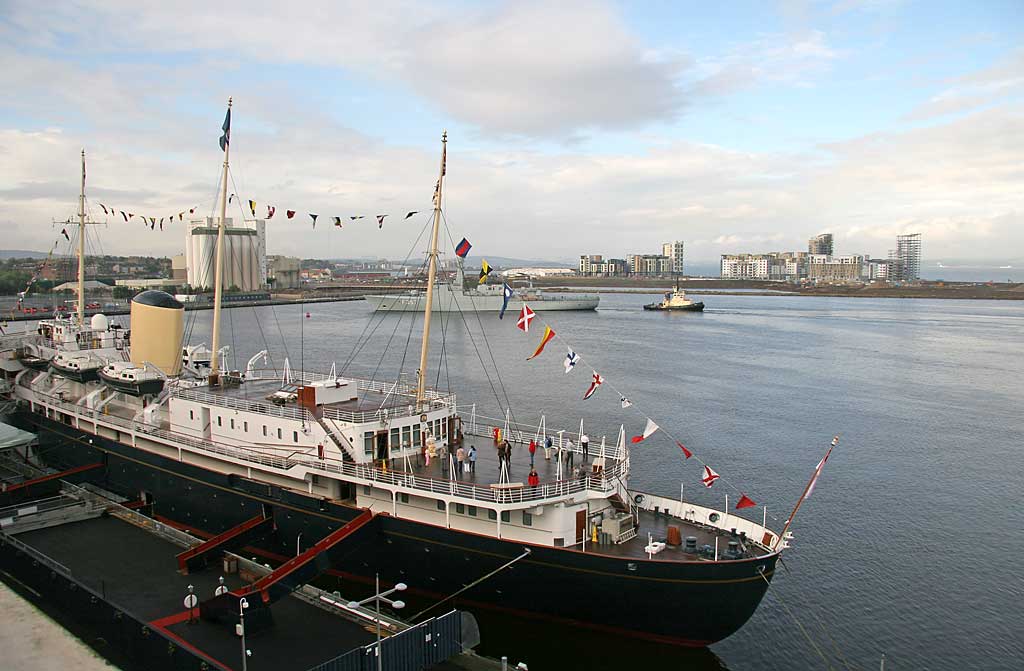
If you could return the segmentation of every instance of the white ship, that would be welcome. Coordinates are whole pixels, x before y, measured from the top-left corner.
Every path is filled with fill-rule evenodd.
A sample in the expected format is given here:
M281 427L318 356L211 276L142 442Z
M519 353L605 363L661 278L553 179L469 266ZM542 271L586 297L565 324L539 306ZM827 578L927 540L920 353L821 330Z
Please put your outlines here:
M449 283L438 281L435 285L431 307L432 312L500 312L504 301L503 285L487 284L468 290L457 291L457 287L464 287L464 274L460 263L453 281ZM517 314L525 303L529 303L532 309L547 311L568 311L595 310L599 302L598 294L552 294L530 287L515 290L515 294L509 299L506 311ZM423 312L426 304L426 291L417 289L401 293L365 296L365 300L377 311L410 312Z

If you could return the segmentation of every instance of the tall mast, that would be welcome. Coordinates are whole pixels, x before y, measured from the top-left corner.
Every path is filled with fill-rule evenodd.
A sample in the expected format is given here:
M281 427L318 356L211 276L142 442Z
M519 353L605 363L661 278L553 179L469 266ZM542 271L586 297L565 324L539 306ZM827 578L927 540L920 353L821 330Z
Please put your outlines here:
M224 153L221 206L216 249L215 270L215 278L212 335L212 353L211 370L209 376L209 384L213 386L219 384L219 366L220 326L223 274L223 246L225 231L225 225L227 198L227 186L228 182L230 137L224 144ZM230 117L226 124L225 133L230 134ZM228 116L232 106L232 98L229 97L228 106Z
M417 408L422 411L425 404L426 374L429 338L431 322L433 297L437 268L439 226L441 214L441 207L443 180L446 172L446 152L447 134L444 130L442 137L442 153L439 178L434 196L434 215L430 249L428 257L428 279L426 293L424 323L417 383Z
M85 207L85 190L86 174L85 153L84 148L81 153L82 167L81 188L79 200L79 210L78 214L80 227L79 235L78 264L77 280L78 288L77 313L79 325L84 326L85 301L84 292L85 266L85 238L86 234Z

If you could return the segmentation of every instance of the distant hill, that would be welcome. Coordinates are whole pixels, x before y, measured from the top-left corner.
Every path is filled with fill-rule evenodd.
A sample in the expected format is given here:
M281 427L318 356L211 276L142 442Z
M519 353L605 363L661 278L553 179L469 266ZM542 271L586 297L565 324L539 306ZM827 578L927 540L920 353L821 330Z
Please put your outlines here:
M28 258L37 259L46 258L47 253L43 252L26 250L0 250L0 259L21 258Z

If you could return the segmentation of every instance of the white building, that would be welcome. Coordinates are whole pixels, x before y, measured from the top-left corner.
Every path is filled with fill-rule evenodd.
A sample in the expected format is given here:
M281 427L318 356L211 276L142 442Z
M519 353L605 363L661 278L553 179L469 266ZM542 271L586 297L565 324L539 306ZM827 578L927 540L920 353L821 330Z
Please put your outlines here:
M662 244L662 255L670 258L671 272L678 274L684 274L684 241L675 241Z
M731 279L769 279L769 272L771 256L767 254L738 254L734 255L721 255L721 277Z
M253 291L261 289L266 285L267 267L265 221L257 220L246 222L241 226L235 226L230 218L225 221L223 268L223 288L237 287L242 291ZM193 287L213 289L215 282L215 265L218 231L217 220L209 217L202 220L191 220L186 227L185 254L188 284Z
M572 276L576 275L577 271L571 268L553 267L522 267L508 269L500 272L500 275L506 278L522 278Z

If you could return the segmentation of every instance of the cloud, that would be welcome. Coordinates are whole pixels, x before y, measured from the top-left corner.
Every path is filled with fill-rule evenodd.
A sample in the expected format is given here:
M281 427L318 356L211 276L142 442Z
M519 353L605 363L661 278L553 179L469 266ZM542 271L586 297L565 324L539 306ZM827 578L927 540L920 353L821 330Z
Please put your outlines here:
M949 86L909 112L904 118L910 121L918 121L970 111L989 105L994 102L1024 95L1024 48L1018 50L994 64L964 76L953 78L947 81Z

